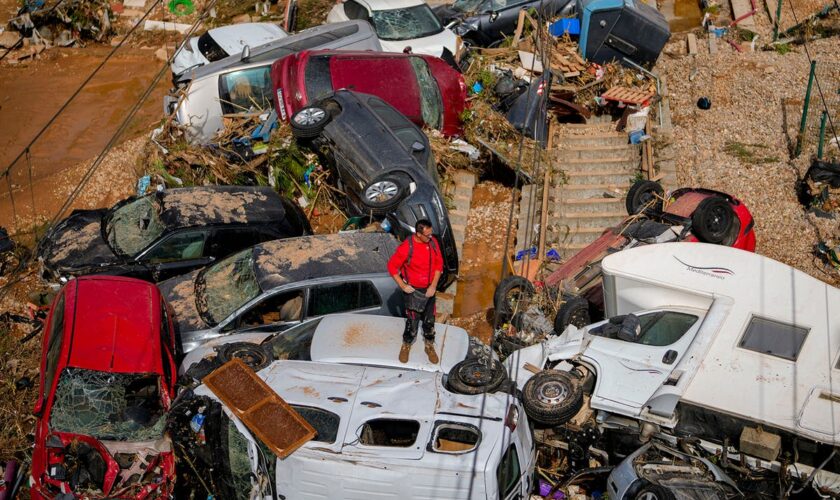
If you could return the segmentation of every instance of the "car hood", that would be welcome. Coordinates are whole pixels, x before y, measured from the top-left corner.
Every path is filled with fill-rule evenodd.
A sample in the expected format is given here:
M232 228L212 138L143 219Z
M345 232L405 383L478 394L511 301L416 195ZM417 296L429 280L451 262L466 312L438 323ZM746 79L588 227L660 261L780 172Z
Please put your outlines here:
M81 210L73 212L70 216L57 225L39 249L39 256L43 259L45 266L56 272L78 270L89 267L115 264L121 260L114 252L104 239L102 232L102 220L107 212L104 208L97 210Z
M198 37L191 37L185 44L180 47L175 56L171 65L171 70L174 75L180 75L190 68L194 68L208 63L209 61L200 53L198 46ZM185 45L189 45L192 51L186 49Z
M188 274L169 279L158 284L160 290L172 308L174 314L174 318L178 331L182 334L207 328L208 326L201 317L196 304L195 285L195 281L200 270L196 270Z
M424 54L438 57L442 56L444 48L448 49L453 55L456 51L456 36L450 29L445 29L437 34L421 38L408 40L380 40L383 51L396 52L403 52L404 47L409 46L414 54Z

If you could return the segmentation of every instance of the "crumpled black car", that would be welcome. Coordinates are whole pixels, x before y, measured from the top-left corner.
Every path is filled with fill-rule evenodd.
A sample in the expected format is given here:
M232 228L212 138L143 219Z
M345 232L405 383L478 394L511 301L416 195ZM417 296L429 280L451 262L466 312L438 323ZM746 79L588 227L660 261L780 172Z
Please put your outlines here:
M434 233L440 244L444 262L444 271L438 287L442 291L456 279L458 270L458 256L448 214L438 188L439 183L436 164L427 138L420 129L390 105L375 96L340 89L310 106L295 113L290 121L293 134L299 139L309 142L322 158L335 171L340 190L347 194L346 204L350 210L358 214L388 220L394 233L402 239L412 234L417 220L428 219L432 224Z
M532 0L528 1L516 0L457 0L451 4L438 6L433 10L443 24L457 23L450 29L465 40L474 45L487 47L495 45L505 37L513 34L517 26L520 10L541 9L546 20L554 17L570 15L574 8L576 2L569 0Z
M311 229L301 209L281 197L268 187L215 186L173 189L123 200L110 209L77 210L54 227L39 244L38 257L43 267L43 278L53 282L87 274L108 274L128 276L155 281L186 273L249 246L268 240L311 234Z

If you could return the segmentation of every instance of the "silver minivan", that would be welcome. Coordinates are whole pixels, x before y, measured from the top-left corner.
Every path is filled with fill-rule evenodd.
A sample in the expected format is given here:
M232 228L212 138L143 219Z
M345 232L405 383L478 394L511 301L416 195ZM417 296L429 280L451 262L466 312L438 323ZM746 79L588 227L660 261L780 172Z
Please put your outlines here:
M381 51L381 45L371 25L363 20L317 26L255 48L245 47L241 53L186 71L175 79L175 87L164 98L164 112L168 115L172 114L177 123L186 127L188 136L192 142L208 143L223 126L223 117L257 115L269 111L273 107L270 71L272 63L278 59L303 50L324 49L337 49Z

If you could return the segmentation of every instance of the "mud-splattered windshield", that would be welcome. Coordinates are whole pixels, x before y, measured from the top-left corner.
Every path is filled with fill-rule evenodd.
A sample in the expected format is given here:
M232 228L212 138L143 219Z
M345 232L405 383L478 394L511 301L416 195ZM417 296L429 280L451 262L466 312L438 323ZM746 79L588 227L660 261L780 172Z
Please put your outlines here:
M66 368L61 374L57 387L50 419L50 427L55 431L89 435L101 440L108 440L138 442L161 438L165 423L165 413L161 403L158 375L111 373L75 368Z
M146 196L131 202L119 208L110 214L107 222L106 231L108 243L116 251L121 254L132 257L147 247L161 235L165 227L159 216L160 208L153 196Z
M437 129L441 127L442 102L438 85L432 75L427 63L421 57L411 57L409 59L416 76L420 88L421 106L421 111L424 122L430 127Z
M478 12L481 6L486 3L486 0L456 0L452 5L452 9L462 12L467 13L471 13ZM489 2L484 7L489 10Z
M203 319L214 326L226 318L237 309L258 295L260 290L253 268L253 249L249 248L227 258L208 268L198 276L196 283L196 303Z
M400 9L373 11L372 16L372 22L378 37L383 40L389 40L396 41L420 38L433 35L442 31L443 27L437 17L426 3L416 6Z

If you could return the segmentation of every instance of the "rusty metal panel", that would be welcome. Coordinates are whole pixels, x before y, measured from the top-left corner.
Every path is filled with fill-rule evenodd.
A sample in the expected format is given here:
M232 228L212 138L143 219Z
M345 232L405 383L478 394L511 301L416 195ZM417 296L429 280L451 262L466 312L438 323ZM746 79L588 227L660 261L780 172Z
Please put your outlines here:
M203 379L203 383L279 458L284 458L317 435L315 429L276 393L250 368L240 359L236 358L218 368Z

